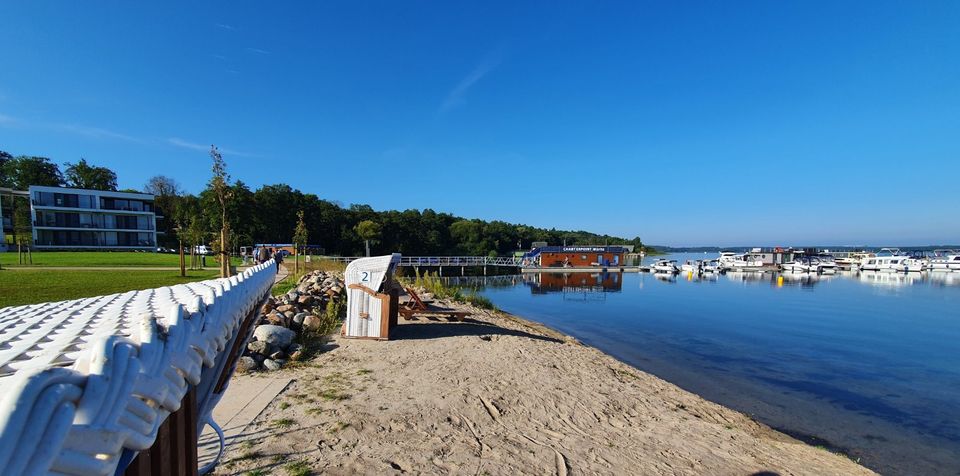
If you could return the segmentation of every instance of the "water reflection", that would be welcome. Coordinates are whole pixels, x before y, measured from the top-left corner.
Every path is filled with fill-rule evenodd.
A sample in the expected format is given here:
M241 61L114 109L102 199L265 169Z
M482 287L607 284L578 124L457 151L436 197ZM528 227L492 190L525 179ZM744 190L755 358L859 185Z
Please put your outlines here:
M722 281L745 283L769 284L774 287L794 286L809 288L838 279L852 281L867 285L887 288L918 285L947 286L960 286L960 272L948 271L915 272L909 273L881 271L858 271L845 270L829 274L821 274L806 272L789 272L729 271L725 273L702 273L682 272L677 274L667 273L645 273L640 281L640 287L648 275L667 283L715 283ZM590 295L621 291L623 284L623 273L609 272L541 272L517 275L483 276L463 276L444 278L448 284L476 289L512 287L521 284L527 286L532 294L562 293L582 295L587 300Z
M454 278L460 286L487 286L482 293L503 310L537 321L712 400L747 413L771 426L824 440L886 474L960 474L960 329L960 272L866 272L842 271L832 274L739 271L724 274L582 273L534 273L498 278Z
M547 272L545 273L525 273L523 277L524 283L530 290L531 294L541 294L560 293L565 300L590 301L600 301L605 299L607 292L620 292L622 288L623 277L622 273L606 272L593 273L583 272L575 272L563 273Z

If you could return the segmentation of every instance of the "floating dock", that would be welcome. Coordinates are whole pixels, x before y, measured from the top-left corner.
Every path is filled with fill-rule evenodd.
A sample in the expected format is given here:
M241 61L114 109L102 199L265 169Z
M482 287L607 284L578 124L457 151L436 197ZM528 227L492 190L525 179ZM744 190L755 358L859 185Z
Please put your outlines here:
M581 272L596 273L600 272L623 273L636 273L649 271L649 267L631 266L603 266L601 267L524 267L520 269L522 273L568 273Z

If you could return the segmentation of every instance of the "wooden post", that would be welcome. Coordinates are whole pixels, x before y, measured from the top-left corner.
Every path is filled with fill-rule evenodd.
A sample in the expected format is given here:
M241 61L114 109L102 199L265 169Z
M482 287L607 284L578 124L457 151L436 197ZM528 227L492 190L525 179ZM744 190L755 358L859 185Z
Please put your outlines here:
M142 451L136 456L123 473L127 476L197 476L199 468L197 450L197 428L198 412L195 388L191 388L182 400L180 409L167 417L158 430L155 442L148 450Z
M179 244L178 251L179 257L180 277L186 277L185 262L185 258L183 245L182 240L179 240Z

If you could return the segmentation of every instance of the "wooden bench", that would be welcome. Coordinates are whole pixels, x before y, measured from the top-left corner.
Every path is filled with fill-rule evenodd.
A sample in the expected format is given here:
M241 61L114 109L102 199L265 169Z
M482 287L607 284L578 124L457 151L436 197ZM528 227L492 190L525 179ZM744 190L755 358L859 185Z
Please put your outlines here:
M466 317L472 314L469 312L429 305L411 288L405 286L405 290L411 298L405 305L400 307L399 314L406 319L411 320L416 320L416 316L439 316L444 317L462 322Z

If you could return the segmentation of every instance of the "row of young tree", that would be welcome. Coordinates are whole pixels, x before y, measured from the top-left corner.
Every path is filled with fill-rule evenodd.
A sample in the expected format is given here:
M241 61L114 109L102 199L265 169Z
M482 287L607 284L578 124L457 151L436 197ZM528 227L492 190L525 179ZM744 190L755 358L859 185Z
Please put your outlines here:
M175 179L162 175L152 177L141 191L155 195L155 207L160 215L161 247L175 247L180 240L189 245L212 244L219 251L220 238L224 237L231 253L255 243L295 243L295 233L311 247L323 248L326 254L343 256L397 252L407 255L506 255L520 249L529 249L533 242L546 242L550 244L632 244L639 249L642 245L640 238L627 239L581 231L564 231L503 222L470 219L432 210L377 211L367 205L342 205L293 188L285 184L262 185L255 190L241 181L232 181L226 171L226 165L214 148L211 152L214 163L213 177L205 189L196 195L185 192ZM76 186L80 188L116 189L116 176L106 182L85 178L74 178L76 164L69 164L64 176L49 159L6 156L0 164L6 184L0 178L0 185L23 189L30 184ZM81 159L86 168L105 169L91 166ZM88 185L113 185L106 188Z

